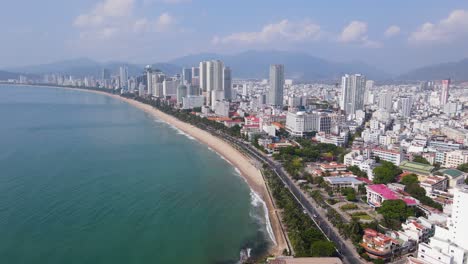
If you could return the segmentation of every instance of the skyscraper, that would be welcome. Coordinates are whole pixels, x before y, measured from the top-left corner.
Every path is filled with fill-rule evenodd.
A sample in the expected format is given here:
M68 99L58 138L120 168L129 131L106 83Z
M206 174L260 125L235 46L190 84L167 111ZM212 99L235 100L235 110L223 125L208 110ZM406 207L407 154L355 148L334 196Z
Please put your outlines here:
M401 107L401 112L402 116L406 117L410 117L412 108L412 98L410 97L404 97L400 99Z
M228 67L224 67L223 72L223 82L224 98L227 100L231 100L232 98L232 84L231 69Z
M182 83L187 85L192 83L192 69L190 68L183 68L182 73Z
M448 101L449 95L450 81L451 83L450 79L444 79L446 80L442 80L442 85L440 97L440 106L441 106L445 105Z
M145 67L146 77L147 94L152 94L153 90L152 85L152 69L150 65L148 65Z
M120 89L121 88L125 90L128 89L128 68L125 66L121 66L119 70L120 85Z
M191 68L192 72L192 78L198 77L197 78L200 76L200 68L198 67L193 67Z
M284 65L278 64L274 64L276 65L270 65L269 82L270 80L269 100L269 104L273 106L280 107L284 106L283 105L283 98L284 82L285 84L284 77Z
M111 79L111 75L109 70L105 68L102 71L102 75L101 79L103 80L107 80Z
M202 91L205 92L207 91L207 62L205 61L201 61L199 65L199 84Z
M366 81L365 76L359 74L349 75L347 74L342 77L342 82L341 87L342 89L340 105L341 109L344 110L347 115L354 115L357 110L364 110L364 99L365 85Z
M390 113L392 111L393 105L392 98L392 94L388 92L384 92L379 94L379 108L382 109L383 109Z

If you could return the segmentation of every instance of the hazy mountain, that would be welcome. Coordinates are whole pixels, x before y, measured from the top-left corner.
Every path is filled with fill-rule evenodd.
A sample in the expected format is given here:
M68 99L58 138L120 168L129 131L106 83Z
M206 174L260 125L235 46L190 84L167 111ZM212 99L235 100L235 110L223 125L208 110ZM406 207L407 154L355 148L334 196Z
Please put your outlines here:
M456 62L451 62L432 65L419 68L411 71L398 77L399 80L437 80L449 78L456 81L468 81L468 58Z
M217 59L224 61L225 65L230 66L233 72L234 78L268 78L269 65L274 64L284 64L286 77L296 80L303 81L323 81L336 82L344 73L361 73L366 75L370 79L383 80L390 79L390 75L373 67L361 62L349 62L347 63L335 62L312 56L305 53L281 51L247 51L233 55L226 55L207 53L195 54L181 57L170 61L166 63L157 63L153 64L153 68L157 68L170 75L181 72L181 68L185 66L189 67L198 65L200 61L206 60ZM118 74L118 70L121 65L127 65L130 76L142 73L145 65L131 64L123 62L113 62L101 63L85 58L67 60L53 63L7 69L10 71L37 74L57 73L68 74L79 77L90 76L100 77L103 68L109 69L112 74Z
M284 64L286 77L298 80L308 81L317 80L324 80L333 81L337 80L345 73L363 73L371 79L388 79L390 75L373 67L361 62L340 63L330 61L309 55L305 53L281 51L247 51L233 55L223 55L208 53L195 54L186 56L169 61L172 64L184 66L196 66L201 60L219 59L232 68L233 74L236 78L268 78L269 64Z
M14 72L4 71L0 70L0 79L1 81L5 81L9 79L19 79L20 74L21 75L24 75L29 78L37 78L37 76L32 74L25 74Z
M87 58L81 58L77 59L67 60L46 64L36 65L7 69L11 71L18 72L41 75L46 74L54 73L74 76L79 77L91 76L100 77L103 69L108 69L112 74L119 74L119 67L124 65L128 67L129 75L134 76L143 72L145 65L141 65L115 61L103 63L97 62ZM180 67L166 63L154 63L153 68L159 69L170 74L180 73Z
M9 72L5 71L0 71L0 80L17 79L18 79L20 74L16 73Z

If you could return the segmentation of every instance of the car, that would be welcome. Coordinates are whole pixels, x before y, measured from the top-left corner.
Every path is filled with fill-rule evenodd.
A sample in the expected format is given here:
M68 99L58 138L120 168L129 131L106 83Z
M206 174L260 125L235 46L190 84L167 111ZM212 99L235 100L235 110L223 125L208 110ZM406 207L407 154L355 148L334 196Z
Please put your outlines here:
M317 218L317 215L315 214L312 215L314 216L312 217Z

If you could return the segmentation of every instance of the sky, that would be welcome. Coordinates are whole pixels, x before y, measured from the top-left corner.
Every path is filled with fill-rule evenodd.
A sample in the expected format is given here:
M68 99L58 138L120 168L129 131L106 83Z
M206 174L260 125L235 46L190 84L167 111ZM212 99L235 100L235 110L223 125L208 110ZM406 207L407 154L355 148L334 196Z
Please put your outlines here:
M47 63L62 60L85 57L100 61L122 61L134 63L151 63L167 61L181 56L203 52L233 54L248 50L281 50L303 52L329 60L342 62L361 61L391 73L398 73L429 64L458 60L468 57L468 0L395 0L387 1L365 0L194 0L3 0L0 10L0 68Z

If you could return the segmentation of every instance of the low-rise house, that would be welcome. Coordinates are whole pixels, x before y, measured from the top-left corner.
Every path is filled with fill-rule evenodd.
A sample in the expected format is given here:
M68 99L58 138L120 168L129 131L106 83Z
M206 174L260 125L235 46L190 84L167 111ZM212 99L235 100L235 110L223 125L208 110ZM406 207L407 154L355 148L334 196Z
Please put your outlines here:
M374 177L373 170L376 166L376 163L374 159L369 159L355 151L349 153L344 156L344 164L347 166L356 166L362 171L367 173L368 178L372 181Z
M335 163L337 162L332 162L330 163L323 163L319 165L320 169L324 172L345 171L347 170L347 166L345 164Z
M390 237L376 231L372 229L365 229L361 245L370 257L375 259L379 258L382 259L386 259L390 258L394 250L395 250L399 247L398 241Z
M359 180L354 176L355 177L345 176L336 176L334 177L324 177L324 181L331 187L334 189L348 188L352 188L356 190L357 190L359 186L364 184L365 183Z
M455 169L444 169L437 171L440 172L443 176L448 178L448 188L454 188L457 186L464 184L464 181L465 179L468 175L462 171Z
M408 218L405 223L402 224L402 232L409 236L412 239L418 242L419 243L428 241L428 239L434 235L435 226L426 219L422 217L418 218L411 217L413 218Z
M438 176L434 175L435 176L429 176L425 178L425 180L420 183L420 186L426 190L426 194L430 196L436 191L440 191L444 192L447 190L448 184L448 178L442 176Z

